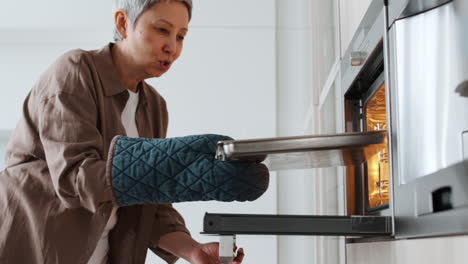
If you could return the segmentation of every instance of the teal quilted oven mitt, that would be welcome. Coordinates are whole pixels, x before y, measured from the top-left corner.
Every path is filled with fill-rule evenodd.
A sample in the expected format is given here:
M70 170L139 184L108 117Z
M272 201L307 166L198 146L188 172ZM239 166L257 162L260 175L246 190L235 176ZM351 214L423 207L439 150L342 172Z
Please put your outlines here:
M112 165L111 180L115 198L120 206L124 206L136 204L156 204L192 201L206 201L210 200L223 201L251 201L260 197L268 189L269 173L267 168L264 164L252 162L236 162L222 161L215 159L216 145L218 141L233 139L220 135L207 134L163 139L132 138L121 136L114 137L110 156Z

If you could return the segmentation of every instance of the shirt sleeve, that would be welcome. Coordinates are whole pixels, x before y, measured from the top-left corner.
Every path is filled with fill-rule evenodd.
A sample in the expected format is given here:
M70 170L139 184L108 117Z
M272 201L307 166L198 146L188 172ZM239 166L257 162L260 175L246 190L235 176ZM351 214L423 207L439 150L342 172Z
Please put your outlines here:
M156 214L156 218L154 222L152 234L151 241L150 249L156 254L170 264L175 263L178 259L178 257L162 249L158 246L160 238L169 233L176 232L184 232L190 235L190 233L186 227L183 217L169 204L162 204L158 206L158 210Z
M42 85L48 85L47 89L54 91L40 102L37 109L38 121L37 128L54 188L58 197L67 208L84 208L92 212L96 212L103 197L111 195L110 187L106 182L106 157L103 157L103 139L97 127L98 117L97 106L89 86L92 85L90 71L79 62L74 65L67 64L60 69L49 74L47 83Z

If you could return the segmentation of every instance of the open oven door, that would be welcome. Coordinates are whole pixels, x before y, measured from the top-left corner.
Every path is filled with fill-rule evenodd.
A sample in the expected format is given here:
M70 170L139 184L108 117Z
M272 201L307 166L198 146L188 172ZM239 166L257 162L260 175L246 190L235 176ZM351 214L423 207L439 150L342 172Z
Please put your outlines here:
M249 140L238 140L222 141L218 143L216 158L223 160L240 161L238 160L264 161L271 171L283 170L358 165L360 165L385 146L387 136L385 131L372 131L374 132L352 133L329 135L290 137L269 138ZM203 234L231 235L242 234L273 235L319 235L342 236L388 236L392 234L392 220L390 216L320 216L284 215L209 214L205 214Z
M366 114L364 109L367 102L353 97L348 93L344 96L345 102L349 99L350 116L352 115L349 126L353 129L345 129L349 133L340 134L270 138L247 140L235 140L219 142L216 158L222 160L240 160L263 161L271 171L345 166L350 168L350 178L357 180L366 176L361 173L368 164L381 164L389 163L383 158L386 151L381 150L391 148L391 136L386 133L392 129L379 126L369 131L363 128L366 124L361 120ZM394 223L393 212L388 215L367 212L362 205L362 210L348 210L348 216L305 215L211 214L205 214L202 234L220 235L224 242L223 237L234 236L238 234L257 235L314 235L321 236L392 237L394 233ZM383 1L372 1L357 31L361 33L355 35L341 62L341 82L347 91L356 86L359 93L365 93L364 89L374 92L373 85L359 85L369 78L369 84L376 82L375 77L383 76L384 64L385 31L388 27L386 20L386 9ZM365 196L364 185L360 183L355 185L359 195ZM381 173L388 176L387 185L391 191L391 166L387 166L390 172ZM391 160L391 150L388 149L388 160ZM381 186L385 187L384 181L380 181ZM226 246L228 252L233 246ZM382 77L382 82L389 79ZM376 163L375 156L380 157ZM376 90L381 88L380 82ZM387 197L392 197L390 192ZM221 247L226 244L221 243Z

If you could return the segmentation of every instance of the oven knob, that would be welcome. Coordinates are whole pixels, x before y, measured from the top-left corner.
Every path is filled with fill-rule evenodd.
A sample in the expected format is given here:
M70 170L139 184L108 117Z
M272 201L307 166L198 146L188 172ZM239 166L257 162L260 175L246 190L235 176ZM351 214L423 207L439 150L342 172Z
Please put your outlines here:
M361 66L364 62L366 58L366 53L364 52L351 52L350 58L351 60L351 65L354 66Z

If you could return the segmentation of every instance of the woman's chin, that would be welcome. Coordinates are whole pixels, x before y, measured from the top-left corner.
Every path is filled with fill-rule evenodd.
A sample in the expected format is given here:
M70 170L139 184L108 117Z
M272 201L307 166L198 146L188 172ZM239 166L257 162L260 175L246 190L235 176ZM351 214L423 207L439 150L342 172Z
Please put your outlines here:
M149 71L148 72L148 76L149 74L150 78L161 77L165 72L166 71L162 71L158 69L153 69Z

